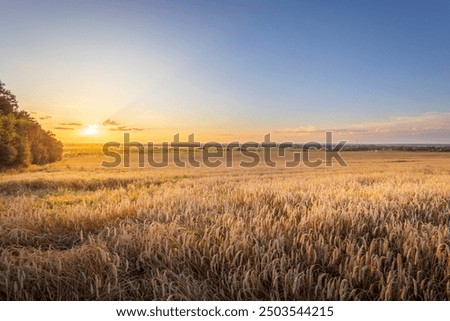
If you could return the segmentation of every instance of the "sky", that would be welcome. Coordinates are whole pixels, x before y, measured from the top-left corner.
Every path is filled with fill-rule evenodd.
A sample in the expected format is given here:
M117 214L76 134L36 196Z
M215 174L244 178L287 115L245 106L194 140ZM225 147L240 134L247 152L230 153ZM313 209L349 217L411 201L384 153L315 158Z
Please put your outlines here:
M0 0L0 18L3 28L0 37L0 80L17 96L21 108L28 110L44 126L66 142L103 142L120 139L128 131L133 139L143 141L170 141L177 132L182 139L193 132L200 141L262 140L266 133L271 133L273 140L302 142L325 140L325 131L333 131L334 138L347 140L352 143L450 143L450 1L324 1L320 0L278 1L150 1L138 0L42 1Z

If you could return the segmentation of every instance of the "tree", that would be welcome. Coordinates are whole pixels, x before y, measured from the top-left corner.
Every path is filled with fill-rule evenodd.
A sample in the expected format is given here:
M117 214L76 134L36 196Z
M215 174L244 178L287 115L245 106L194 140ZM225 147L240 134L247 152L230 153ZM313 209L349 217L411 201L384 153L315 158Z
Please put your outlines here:
M0 113L5 114L3 115L9 114L14 112L14 108L10 103L6 97L0 96ZM0 84L1 86L1 82Z
M16 111L19 109L18 104L18 102L15 96L15 95L12 94L11 91L7 90L4 83L0 81L0 101L2 100L3 100L3 103L8 104L12 110L12 112ZM0 102L0 106L1 106L1 102Z
M63 146L61 142L57 140L54 134L49 131L45 131L35 119L27 112L19 109L18 102L16 98L10 91L6 89L4 83L0 82L0 168L21 166L24 167L33 164L45 164L60 160L62 156Z

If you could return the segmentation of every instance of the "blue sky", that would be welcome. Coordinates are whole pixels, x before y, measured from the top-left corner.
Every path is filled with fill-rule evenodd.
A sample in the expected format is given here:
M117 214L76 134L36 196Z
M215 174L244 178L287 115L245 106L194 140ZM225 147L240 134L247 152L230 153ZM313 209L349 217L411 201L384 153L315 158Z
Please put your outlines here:
M83 126L97 124L103 135L98 135L97 140L118 134L120 128L135 129L134 135L148 138L169 136L177 132L195 132L205 139L260 138L267 132L273 132L278 138L300 141L310 139L319 140L323 131L332 129L344 140L366 142L450 142L450 2L446 1L98 1L18 1L3 2L0 17L4 28L0 36L0 78L18 97L22 107L33 111L47 127L70 140L76 139ZM114 120L118 128L102 125L106 119ZM60 126L67 123L80 124L78 128Z

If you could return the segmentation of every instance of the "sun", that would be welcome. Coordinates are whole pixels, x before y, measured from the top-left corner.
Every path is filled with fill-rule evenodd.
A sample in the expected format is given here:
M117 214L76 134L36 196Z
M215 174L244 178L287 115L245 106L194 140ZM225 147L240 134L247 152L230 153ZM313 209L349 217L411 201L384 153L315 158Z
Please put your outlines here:
M91 136L99 134L99 126L96 124L92 124L94 125L87 125L85 129L82 132L82 134L87 136Z

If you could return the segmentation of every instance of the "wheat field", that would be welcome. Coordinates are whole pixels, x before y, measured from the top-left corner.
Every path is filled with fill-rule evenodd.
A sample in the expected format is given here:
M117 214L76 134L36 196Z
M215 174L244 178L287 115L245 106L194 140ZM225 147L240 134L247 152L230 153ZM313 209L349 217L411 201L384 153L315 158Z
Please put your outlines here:
M446 153L366 152L344 153L349 167L277 169L261 167L249 169L99 169L100 156L94 149L66 151L63 161L44 167L33 167L25 172L7 172L0 175L0 300L450 300L450 155Z

